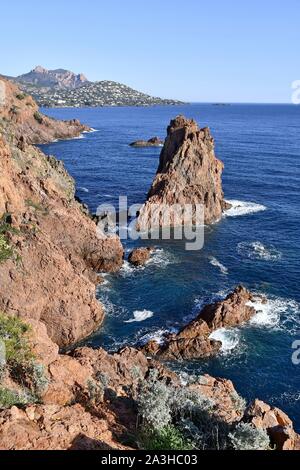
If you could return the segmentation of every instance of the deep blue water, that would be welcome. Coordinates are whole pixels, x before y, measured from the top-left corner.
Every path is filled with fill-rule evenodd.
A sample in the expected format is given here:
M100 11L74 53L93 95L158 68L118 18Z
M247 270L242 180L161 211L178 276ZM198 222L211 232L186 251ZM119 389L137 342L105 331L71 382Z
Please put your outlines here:
M300 431L300 366L292 363L292 342L300 338L299 330L300 318L299 268L300 246L300 107L285 105L247 105L217 106L196 104L182 107L76 109L43 110L48 114L61 119L77 118L99 131L84 135L83 139L65 141L43 146L43 150L64 160L66 166L77 182L78 196L86 202L93 212L103 202L116 204L119 195L127 195L131 204L143 202L157 167L160 149L134 149L128 146L131 141L156 135L164 137L166 128L171 118L180 113L196 119L201 126L209 126L215 138L217 155L225 164L223 180L226 199L252 203L247 214L234 217L225 217L217 224L206 228L204 249L198 252L187 252L183 241L151 242L157 249L150 264L144 269L130 269L126 263L120 274L106 276L106 285L99 288L99 298L104 302L107 312L105 325L89 342L113 350L123 344L134 343L146 334L182 325L188 317L197 313L200 305L226 293L241 282L254 291L266 294L269 299L267 310L256 317L255 323L222 334L225 350L215 359L172 365L176 368L195 373L206 373L232 379L238 391L249 400L257 397L280 407L288 413ZM145 321L126 323L136 311L141 312L147 310L149 317ZM126 252L139 242L125 241ZM216 266L216 259L224 267Z

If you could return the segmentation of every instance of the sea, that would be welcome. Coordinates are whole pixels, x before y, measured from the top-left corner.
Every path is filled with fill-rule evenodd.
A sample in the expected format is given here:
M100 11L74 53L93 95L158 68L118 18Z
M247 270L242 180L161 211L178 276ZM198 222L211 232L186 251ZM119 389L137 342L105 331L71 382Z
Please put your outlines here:
M282 409L294 420L296 429L300 432L300 265L300 107L295 105L236 104L223 106L208 104L193 104L180 106L46 109L41 110L48 115L60 119L77 118L93 128L93 132L83 134L80 138L56 142L41 146L43 151L62 160L76 182L77 195L94 213L102 203L118 206L119 196L127 196L129 204L143 204L158 166L160 148L131 148L130 142L155 136L164 138L169 121L179 114L195 119L201 127L209 126L215 139L216 156L224 162L223 184L225 199L231 202L232 207L217 224L205 227L205 245L200 251L187 251L185 240L123 240L126 257L132 248L139 246L151 246L155 249L150 260L144 268L134 268L125 260L119 274L105 274L105 281L98 289L97 296L105 306L106 320L97 333L86 340L86 344L114 351L125 345L144 342L151 338L161 341L165 332L177 330L196 316L204 305L223 298L239 284L243 284L253 292L267 296L268 304L254 303L256 314L250 322L238 328L218 330L213 337L222 341L222 350L217 356L206 360L187 361L167 364L178 372L199 375L206 373L232 380L238 392L249 401L258 398Z

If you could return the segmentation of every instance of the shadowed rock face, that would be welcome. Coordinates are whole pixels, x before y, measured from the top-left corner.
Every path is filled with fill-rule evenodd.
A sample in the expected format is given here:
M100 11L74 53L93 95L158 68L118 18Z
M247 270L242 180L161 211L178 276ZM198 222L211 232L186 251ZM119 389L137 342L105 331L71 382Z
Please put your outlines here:
M226 206L222 189L221 177L224 164L215 157L213 139L208 128L200 129L195 121L187 119L181 115L170 122L167 132L167 137L160 156L160 161L156 176L150 189L147 201L141 209L137 225L140 230L148 230L152 212L156 204L163 204L169 206L176 204L191 204L194 208L195 204L204 204L204 222L209 224L219 220ZM174 226L183 224L182 214L173 216L169 225ZM167 225L163 216L156 215L155 219L158 227ZM192 223L198 222L193 212Z
M166 359L179 359L183 360L207 357L217 353L221 347L221 342L210 339L211 332L221 328L237 326L249 320L255 313L255 309L247 304L252 298L252 294L243 287L238 286L233 293L229 294L225 300L209 305L205 306L196 319L190 323L177 334L173 334L166 338L165 344L159 345L153 341L144 346L143 351L148 354Z

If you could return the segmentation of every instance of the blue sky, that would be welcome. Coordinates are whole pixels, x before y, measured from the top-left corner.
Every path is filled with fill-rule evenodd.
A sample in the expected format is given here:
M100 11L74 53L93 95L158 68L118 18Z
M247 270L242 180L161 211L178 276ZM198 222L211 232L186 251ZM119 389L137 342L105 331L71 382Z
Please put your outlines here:
M30 70L36 65L42 65L47 68L63 68L85 73L90 80L110 79L125 83L137 89L159 96L202 102L220 101L237 102L291 102L291 82L300 78L300 0L294 0L134 0L51 0L9 0L1 3L0 54L0 74L17 75Z

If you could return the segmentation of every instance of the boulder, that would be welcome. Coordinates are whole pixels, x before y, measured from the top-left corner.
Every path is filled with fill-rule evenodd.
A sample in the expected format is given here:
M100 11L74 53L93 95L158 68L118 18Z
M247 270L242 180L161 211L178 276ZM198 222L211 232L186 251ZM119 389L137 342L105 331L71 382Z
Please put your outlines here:
M130 253L128 257L128 261L133 265L137 267L145 265L147 261L149 261L153 249L149 247L145 248L139 248L135 249Z

